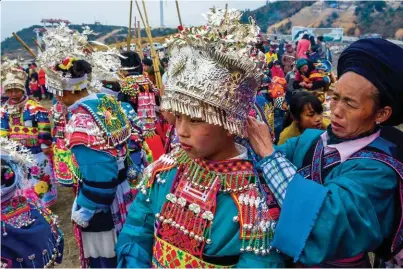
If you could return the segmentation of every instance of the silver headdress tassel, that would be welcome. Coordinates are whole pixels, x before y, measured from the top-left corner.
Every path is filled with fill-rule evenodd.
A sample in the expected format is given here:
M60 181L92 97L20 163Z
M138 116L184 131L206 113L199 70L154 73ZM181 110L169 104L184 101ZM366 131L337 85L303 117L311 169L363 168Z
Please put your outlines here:
M246 119L253 106L255 98L263 73L250 57L250 48L255 42L260 29L251 18L249 24L240 24L241 11L235 10L227 10L214 8L204 15L208 21L206 26L187 28L180 28L180 33L172 36L167 41L170 57L164 96L162 98L162 108L169 111L182 113L194 118L199 118L208 123L222 126L232 133L241 136L245 136L245 129Z
M88 41L88 35L93 33L87 26L83 28L82 33L70 29L63 23L54 28L48 28L44 34L43 41L45 45L45 51L38 55L37 60L38 64L46 71L48 87L55 93L62 96L64 90L73 91L78 91L85 88L91 92L97 92L102 85L99 81L109 78L114 77L120 65L119 54L117 50L107 47L107 51L97 51L97 49L91 50ZM74 60L84 60L91 64L93 72L80 78L72 78L62 72L54 70L57 64L62 65L68 69Z

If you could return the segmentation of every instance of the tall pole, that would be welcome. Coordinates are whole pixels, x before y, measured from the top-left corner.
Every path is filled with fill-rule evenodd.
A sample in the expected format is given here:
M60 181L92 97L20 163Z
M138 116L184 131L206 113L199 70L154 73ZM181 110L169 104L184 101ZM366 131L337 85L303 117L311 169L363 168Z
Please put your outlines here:
M155 49L153 41L148 18L147 10L145 4L145 0L142 0L142 3L147 27L146 27L148 35L153 63L154 70L156 83L158 88L161 89L162 85L162 80L160 70L160 63L159 58Z
M145 20L142 14L141 10L138 4L137 0L136 1L136 6L137 6L140 17L145 27L145 29L148 39L150 47L153 64L155 76L156 83L158 88L161 89L162 85L161 73L160 72L159 65L160 67L159 59L156 53L153 43L153 41L149 25L148 19L147 12L144 0L142 0L142 4L144 10Z
M137 21L137 36L138 34L137 45L139 50L139 54L142 60L144 57L142 46L141 44L142 44L141 30L140 25L140 21Z
M163 4L163 0L160 0L160 25L161 27L165 27L164 22L164 11Z
M28 52L35 58L36 58L36 55L26 44L15 32L12 33L13 35Z
M177 12L179 20L180 27L181 26L183 26L180 13L179 7L178 0L175 0Z
M130 51L131 36L131 32L132 16L132 10L133 0L130 0L130 7L129 24L127 40L127 51Z
M225 5L224 21L224 24L227 18L228 4L227 2Z
M35 44L42 53L44 51L38 42L34 37L33 39Z

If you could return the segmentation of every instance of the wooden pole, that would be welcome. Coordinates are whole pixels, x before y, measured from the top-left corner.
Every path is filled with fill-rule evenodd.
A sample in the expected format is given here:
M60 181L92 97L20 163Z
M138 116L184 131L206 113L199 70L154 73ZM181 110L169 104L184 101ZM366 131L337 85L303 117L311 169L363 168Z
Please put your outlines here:
M12 33L13 35L28 52L35 58L36 58L36 55L26 44L15 32Z
M227 18L228 4L227 2L225 5L224 21L224 24Z
M147 25L147 29L149 40L152 58L153 62L155 77L156 82L158 89L161 89L162 85L162 79L160 71L160 64L159 57L157 54L156 50L155 50L149 23L148 16L145 4L145 0L142 0L143 10L144 8L144 13L146 20Z
M178 0L175 0L176 7L177 11L178 19L179 17L179 22L180 26L183 26L180 13L179 7Z
M145 27L145 29L148 39L150 45L150 49L152 58L155 76L156 83L158 88L160 89L162 85L162 81L161 74L159 68L160 65L158 56L157 56L153 43L153 41L148 21L147 11L145 5L145 1L143 0L142 1L144 12L144 13L146 20L144 20L143 14L142 14L139 6L137 0L136 1L136 5L138 9L139 14L143 23Z
M133 29L133 36L135 40L137 37L137 19L135 15L133 26L134 26Z
M35 44L40 50L42 53L44 51L38 42L34 37L33 39Z
M127 51L130 51L131 36L131 32L132 18L132 10L133 0L130 0L130 2L129 23L128 33L127 40Z
M138 37L137 41L139 52L139 54L142 60L144 57L142 46L142 41L141 43L142 39L141 34L140 21L137 21L137 29L138 35L137 33Z

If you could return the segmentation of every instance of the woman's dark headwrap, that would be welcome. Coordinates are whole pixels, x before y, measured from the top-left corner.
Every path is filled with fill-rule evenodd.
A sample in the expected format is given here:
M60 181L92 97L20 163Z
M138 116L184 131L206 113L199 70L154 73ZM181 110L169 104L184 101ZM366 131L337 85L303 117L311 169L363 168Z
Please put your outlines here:
M386 125L390 125L394 126L403 123L403 49L400 47L384 39L378 38L371 38L357 41L353 43L346 49L342 53L338 61L338 65L337 69L339 77L348 72L353 72L362 76L368 80L377 88L380 93L380 103L382 107L387 106L392 106L392 115L387 121L382 124Z
M141 59L137 52L130 51L127 51L122 53L122 55L126 58L121 58L121 62L122 68L127 69L127 70L129 73L129 75L136 74L138 75L143 73L143 67L141 63Z

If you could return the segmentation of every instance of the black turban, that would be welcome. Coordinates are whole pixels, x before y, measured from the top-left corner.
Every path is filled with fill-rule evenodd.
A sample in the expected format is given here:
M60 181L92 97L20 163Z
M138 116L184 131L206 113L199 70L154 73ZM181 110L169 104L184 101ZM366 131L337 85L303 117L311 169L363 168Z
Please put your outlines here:
M344 73L353 72L364 77L374 85L380 93L380 104L383 106L391 106L393 111L391 116L387 121L382 124L387 125L398 125L403 123L403 49L400 47L384 39L378 38L372 38L368 39L362 39L353 43L346 49L342 53L338 61L338 65L337 69L339 79Z
M143 68L141 63L141 59L137 52L129 51L127 51L122 53L122 55L126 58L121 58L121 64L123 68L132 68L128 70L130 74L131 73L135 73L142 74L143 72Z

